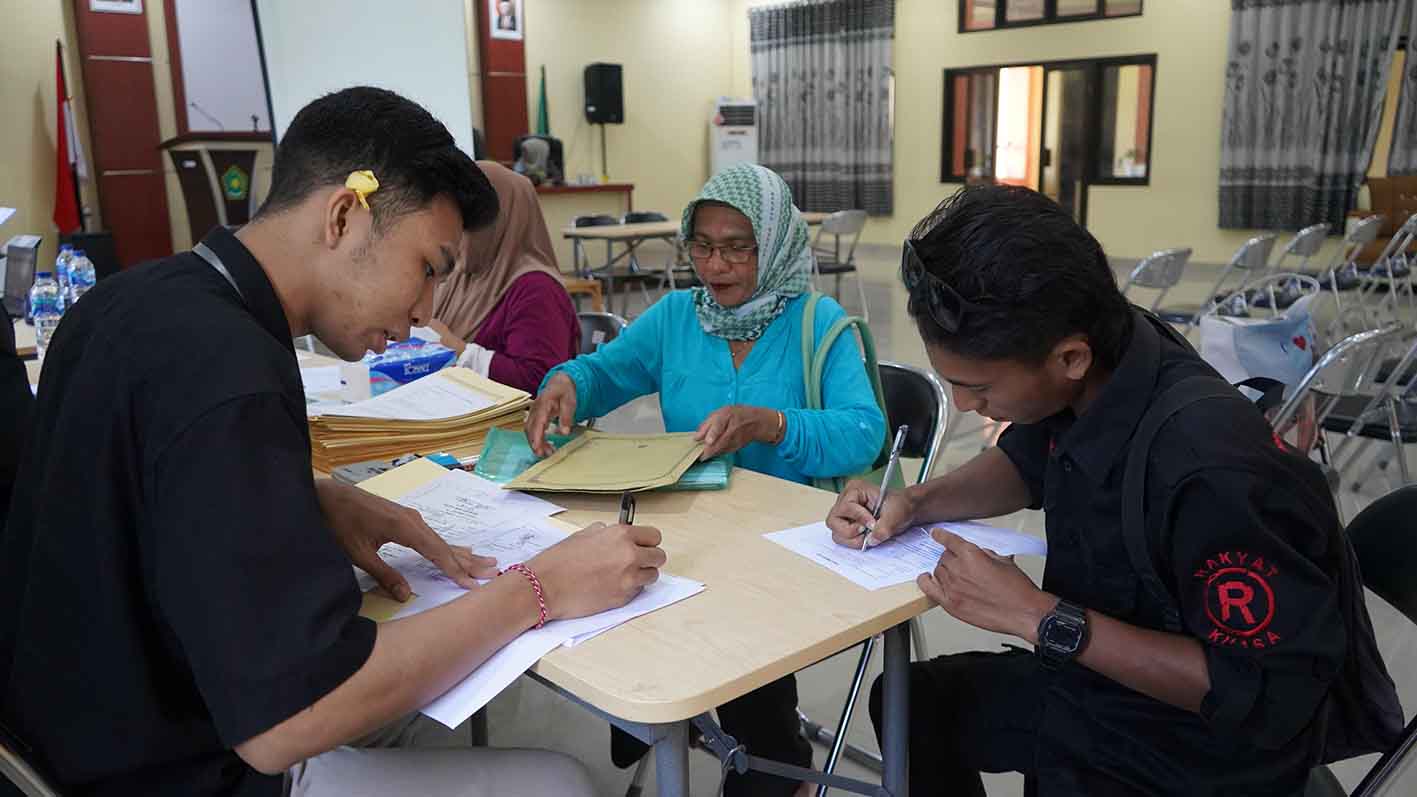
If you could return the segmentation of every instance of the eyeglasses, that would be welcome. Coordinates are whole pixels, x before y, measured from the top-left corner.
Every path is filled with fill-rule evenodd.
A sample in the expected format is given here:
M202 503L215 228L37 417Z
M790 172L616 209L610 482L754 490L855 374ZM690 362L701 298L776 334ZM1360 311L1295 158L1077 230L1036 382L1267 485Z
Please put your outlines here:
M721 245L695 240L689 240L685 244L690 257L696 261L707 262L716 250L724 262L737 265L748 262L758 249L757 245L745 246L726 244Z
M928 271L913 247L913 242L908 239L904 241L901 265L901 278L912 297L916 296L922 282L928 283L922 292L925 306L931 318L948 334L956 334L969 312L977 312L983 309L982 305L965 299L943 280Z

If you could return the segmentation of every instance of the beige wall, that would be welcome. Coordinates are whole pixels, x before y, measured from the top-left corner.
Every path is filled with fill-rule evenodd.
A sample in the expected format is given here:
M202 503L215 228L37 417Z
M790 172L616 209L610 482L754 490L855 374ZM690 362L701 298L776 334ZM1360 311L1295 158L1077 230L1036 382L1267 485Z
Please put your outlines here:
M600 129L584 121L582 71L589 62L604 61L624 64L625 124L605 126L610 180L635 183L634 206L640 210L659 210L674 219L707 179L707 124L712 100L733 87L730 28L741 7L723 0L524 0L527 30L526 50L529 114L534 125L537 105L540 67L545 64L551 133L564 141L567 175L601 174Z
M1150 53L1158 55L1151 183L1147 188L1103 186L1090 189L1089 227L1111 253L1118 256L1139 256L1169 246L1192 246L1198 260L1223 261L1251 232L1218 229L1219 131L1229 19L1228 5L1210 0L1156 0L1146 3L1143 17L1045 26L1005 31L958 34L955 3L935 0L898 0L896 15L895 217L871 220L863 240L898 243L915 221L958 186L938 182L943 102L943 69L952 67ZM751 85L746 14L735 12L735 91L746 92ZM770 4L765 0L737 0L742 8Z
M64 44L68 85L86 155L92 167L92 149L87 132L86 109L70 4L29 0L0 0L0 20L4 20L4 42L0 60L0 119L0 206L17 207L17 214L0 228L0 244L17 234L43 234L44 242L40 252L40 264L51 264L57 250L57 233L51 220L55 196L56 98L54 44L57 39ZM94 214L91 223L97 223L97 204L91 181L80 186L84 206Z

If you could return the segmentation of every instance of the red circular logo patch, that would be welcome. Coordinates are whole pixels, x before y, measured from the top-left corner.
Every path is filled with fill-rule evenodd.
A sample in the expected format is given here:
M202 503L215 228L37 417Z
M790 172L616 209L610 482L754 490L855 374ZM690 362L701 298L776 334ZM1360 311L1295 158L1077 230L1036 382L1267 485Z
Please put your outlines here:
M1215 571L1207 581L1205 601L1207 614L1211 622L1221 631L1239 637L1248 637L1258 634L1271 624L1275 611L1274 594L1266 579L1257 571L1240 567L1229 567Z

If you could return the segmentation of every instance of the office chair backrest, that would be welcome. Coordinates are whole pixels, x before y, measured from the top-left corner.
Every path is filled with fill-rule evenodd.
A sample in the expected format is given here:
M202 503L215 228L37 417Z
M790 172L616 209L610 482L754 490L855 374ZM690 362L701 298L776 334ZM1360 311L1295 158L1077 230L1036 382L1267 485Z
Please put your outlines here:
M903 456L923 460L918 482L927 479L941 451L949 418L949 408L946 390L937 376L928 370L890 361L880 361L879 370L887 413L887 423L892 436L900 424L908 424L910 428L903 449Z
M662 213L654 211L632 211L624 214L621 218L621 223L626 224L630 224L660 222L664 222L670 220Z
M615 217L605 214L575 216L572 220L572 227L583 227L614 226L620 223Z
M524 146L529 142L540 142L532 146L544 146L546 161L554 170L556 177L564 177L564 165L563 144L559 138L532 134L518 137L513 141L513 160L522 160Z
M581 330L580 354L590 354L595 352L600 346L613 340L628 326L628 322L622 317L614 313L586 311L577 314Z

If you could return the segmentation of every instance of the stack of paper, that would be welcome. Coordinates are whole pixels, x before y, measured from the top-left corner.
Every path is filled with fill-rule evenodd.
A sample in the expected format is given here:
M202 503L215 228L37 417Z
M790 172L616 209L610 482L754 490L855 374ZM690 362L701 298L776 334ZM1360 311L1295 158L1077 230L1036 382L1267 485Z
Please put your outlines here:
M489 428L521 424L530 399L528 393L496 383L465 368L448 368L367 400L331 409L324 414L309 419L312 442L312 457L315 467L327 471L341 465L374 459L391 458L410 453L426 454L449 449L481 448Z
M526 561L565 538L569 532L548 519L562 508L533 496L501 490L497 485L463 471L444 471L425 461L418 461L364 482L361 486L419 511L430 527L451 544L467 547L477 554L495 557L500 568ZM633 619L702 592L704 584L661 572L660 578L623 607L582 618L550 622L543 628L526 632L498 651L467 677L423 709L423 713L454 728L486 704L547 653L559 646L574 646ZM367 592L361 613L380 621L410 616L456 599L466 592L413 550L393 544L382 547L379 555L407 579L415 597L403 604ZM421 485L398 496L393 485L410 473L426 479ZM358 572L361 588L371 589L375 582L366 574Z

